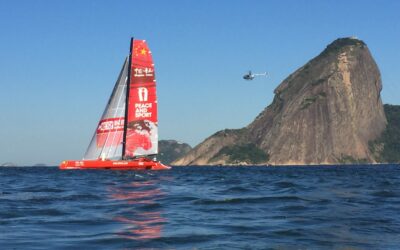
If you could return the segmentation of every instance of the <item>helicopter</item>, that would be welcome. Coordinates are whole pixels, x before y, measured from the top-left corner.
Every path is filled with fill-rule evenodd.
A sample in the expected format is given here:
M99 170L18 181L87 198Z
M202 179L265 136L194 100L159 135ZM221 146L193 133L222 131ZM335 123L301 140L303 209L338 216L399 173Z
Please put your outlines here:
M243 76L243 79L248 80L252 80L257 76L265 76L265 77L267 76L267 72L261 73L257 73L253 74L250 70L248 73Z

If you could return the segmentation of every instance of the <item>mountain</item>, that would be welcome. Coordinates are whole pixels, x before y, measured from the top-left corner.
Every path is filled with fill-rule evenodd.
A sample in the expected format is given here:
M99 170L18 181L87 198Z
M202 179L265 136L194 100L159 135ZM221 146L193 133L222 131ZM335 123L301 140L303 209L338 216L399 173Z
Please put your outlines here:
M370 149L374 154L378 161L384 163L400 163L400 105L395 105L385 104L384 108L388 123L386 128L378 139L370 142Z
M253 122L243 129L219 131L198 145L185 155L172 164L177 165L250 164L274 164L279 165L326 164L376 162L380 159L370 149L370 142L379 139L387 124L380 94L382 87L380 72L367 46L363 41L353 38L340 38L328 45L325 50L286 78L274 91L275 95L272 104L265 108ZM257 157L251 153L256 152Z
M174 140L160 140L159 143L159 151L158 158L161 162L165 164L169 164L173 161L187 153L192 149L191 146L185 143L178 142Z

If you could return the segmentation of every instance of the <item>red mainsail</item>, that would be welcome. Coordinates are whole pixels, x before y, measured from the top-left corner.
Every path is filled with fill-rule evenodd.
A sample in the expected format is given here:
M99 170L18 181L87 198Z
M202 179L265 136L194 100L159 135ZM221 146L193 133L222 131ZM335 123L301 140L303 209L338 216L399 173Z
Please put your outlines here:
M129 157L133 157L145 155L152 155L158 153L158 130L157 107L156 86L154 66L151 53L145 40L133 40L131 45L130 80L128 88L129 89L127 103L127 108L126 135L124 156Z

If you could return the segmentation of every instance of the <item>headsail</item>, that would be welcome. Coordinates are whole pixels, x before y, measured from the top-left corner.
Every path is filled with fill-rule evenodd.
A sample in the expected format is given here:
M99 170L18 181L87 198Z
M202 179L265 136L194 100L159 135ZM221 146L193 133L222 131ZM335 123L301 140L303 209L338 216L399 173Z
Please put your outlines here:
M103 158L110 159L121 159L122 155L122 146L124 127L124 122L126 97L127 83L129 63L127 58L124 63L124 64L109 100L107 105L98 125L94 135L85 154L84 159L86 160Z
M158 127L157 108L156 85L155 79L154 66L151 53L145 41L146 40L134 40L131 44L130 82L128 89L127 117L126 126L125 150L122 155L127 158L132 157L157 154L158 152Z

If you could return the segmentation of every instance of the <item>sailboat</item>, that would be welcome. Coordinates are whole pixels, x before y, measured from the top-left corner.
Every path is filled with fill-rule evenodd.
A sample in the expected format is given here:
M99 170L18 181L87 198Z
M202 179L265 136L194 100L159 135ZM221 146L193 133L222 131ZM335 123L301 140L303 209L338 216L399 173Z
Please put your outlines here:
M104 112L98 124L93 137L82 160L67 160L62 162L59 167L61 169L96 169L133 170L145 169L158 170L169 169L169 167L156 160L156 156L158 152L158 126L157 107L156 84L154 66L151 52L145 40L139 40L131 38L130 53L125 61Z

